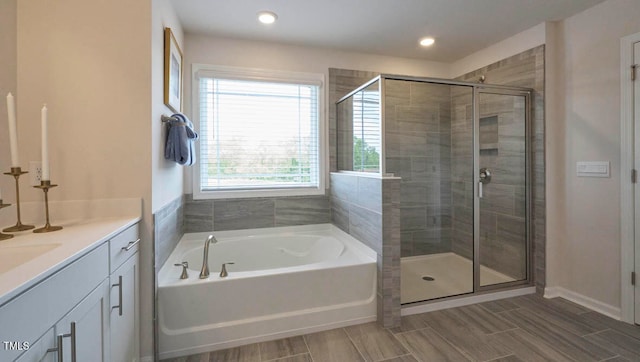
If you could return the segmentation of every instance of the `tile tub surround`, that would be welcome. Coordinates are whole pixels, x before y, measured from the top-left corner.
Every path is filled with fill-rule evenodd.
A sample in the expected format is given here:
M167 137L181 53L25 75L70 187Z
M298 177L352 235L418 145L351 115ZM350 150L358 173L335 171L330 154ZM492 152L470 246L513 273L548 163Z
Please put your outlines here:
M170 254L184 234L184 214L185 196L180 196L169 203L153 214L154 228L154 251L155 261L154 265L156 275Z
M208 361L225 362L304 361L413 361L571 361L593 361L604 360L627 361L640 360L640 328L604 316L561 298L545 299L537 295L528 295L450 309L402 317L400 327L386 329L375 323L369 323L283 339L253 344L214 352L167 360L163 362Z
M389 327L397 325L400 320L400 204L400 179L396 177L384 178L374 175L364 175L356 173L344 173L331 173L331 222L377 252L378 277L378 322L384 326Z
M153 248L153 269L154 267L153 282L154 302L153 309L154 331L154 353L157 353L158 330L157 321L157 297L158 273L184 234L184 222L185 196L181 195L169 203L153 214L154 235Z
M185 198L184 217L184 233L231 230L269 227L288 226L329 223L331 219L331 209L328 195L326 195L235 199L194 200L192 194L186 194Z

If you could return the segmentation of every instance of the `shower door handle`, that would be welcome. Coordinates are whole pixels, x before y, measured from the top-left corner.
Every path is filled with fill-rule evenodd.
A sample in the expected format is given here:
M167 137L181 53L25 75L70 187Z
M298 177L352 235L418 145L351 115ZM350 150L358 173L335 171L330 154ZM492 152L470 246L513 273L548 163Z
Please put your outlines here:
M489 169L485 168L481 168L479 171L478 193L478 198L483 198L483 188L484 184L486 184L490 183L491 179L491 172Z
M482 193L484 186L484 184L488 184L491 180L491 170L485 167L484 167L480 169L480 180L478 183L478 198L482 198Z
M485 182L486 184L490 183L491 179L491 171L487 168L481 168L479 172L479 174L480 182L484 184Z

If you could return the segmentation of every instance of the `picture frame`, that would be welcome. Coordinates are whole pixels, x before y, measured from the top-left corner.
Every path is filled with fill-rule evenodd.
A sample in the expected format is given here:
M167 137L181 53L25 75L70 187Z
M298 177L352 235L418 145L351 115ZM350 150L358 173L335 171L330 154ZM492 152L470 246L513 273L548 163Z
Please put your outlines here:
M181 112L182 104L183 62L183 55L179 46L171 29L167 27L164 30L164 102L173 112Z

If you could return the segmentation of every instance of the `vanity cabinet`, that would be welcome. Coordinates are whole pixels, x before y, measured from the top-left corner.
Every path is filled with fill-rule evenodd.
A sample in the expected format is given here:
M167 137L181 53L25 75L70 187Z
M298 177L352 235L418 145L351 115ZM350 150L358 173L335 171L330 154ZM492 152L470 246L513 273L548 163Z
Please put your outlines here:
M110 341L111 361L126 362L137 361L139 354L139 291L138 248L138 229L136 225L111 240L110 249L111 262L109 279L111 284L110 303Z
M63 361L71 361L75 352L75 361L116 361L121 362L138 360L139 353L138 318L138 225L135 224L106 242L102 243L9 301L0 306L0 361L12 361L29 362L42 361L61 362L58 357L61 352Z
M56 345L56 341L55 332L54 328L52 327L36 342L30 345L28 350L21 355L15 362L57 362L57 358L55 353L49 353L48 351L51 347Z
M108 299L108 281L105 280L55 325L56 336L63 335L62 342L62 360L56 362L77 361L109 361L108 350ZM57 342L56 344L57 349L61 347Z

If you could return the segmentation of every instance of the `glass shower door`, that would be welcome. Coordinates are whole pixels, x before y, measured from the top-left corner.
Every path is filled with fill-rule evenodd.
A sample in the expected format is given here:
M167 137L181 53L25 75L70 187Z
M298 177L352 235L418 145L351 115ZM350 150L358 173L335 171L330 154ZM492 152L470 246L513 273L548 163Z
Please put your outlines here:
M480 288L493 285L526 280L528 275L528 259L529 243L528 239L529 199L527 192L528 181L529 145L527 141L528 110L529 108L528 93L498 91L492 92L486 89L478 90L476 127L477 161L477 183L476 248L475 252L476 268L476 283Z

